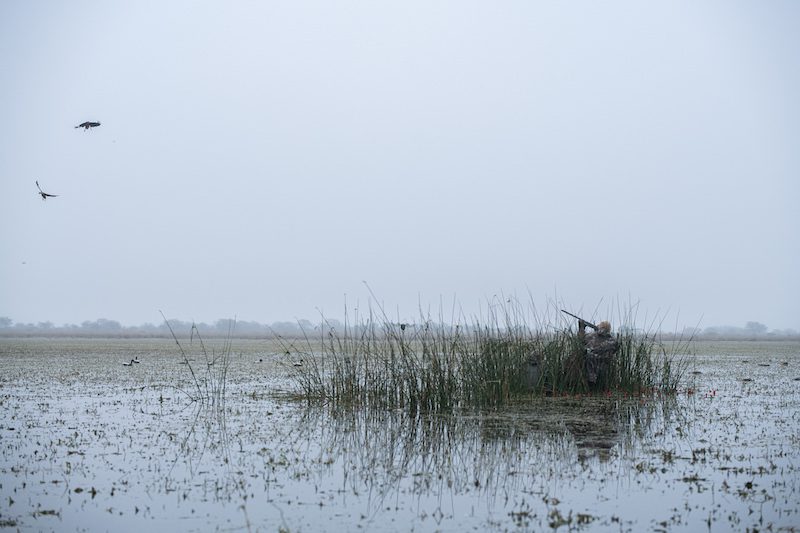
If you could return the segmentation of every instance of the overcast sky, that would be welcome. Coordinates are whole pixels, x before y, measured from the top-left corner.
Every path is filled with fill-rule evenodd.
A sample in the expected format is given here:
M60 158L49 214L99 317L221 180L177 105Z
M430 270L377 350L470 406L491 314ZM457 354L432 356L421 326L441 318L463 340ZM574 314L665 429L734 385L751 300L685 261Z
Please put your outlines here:
M753 319L774 328L800 328L800 2L674 1L657 2L456 1L64 2L0 2L0 314L19 322L78 323L103 317L129 325L160 321L159 309L170 317L208 321L229 317L260 322L342 316L344 307L365 306L370 297L364 280L393 315L413 320L420 306L437 315L441 301L449 314L454 299L470 315L501 294L544 305L554 298L575 311L605 310L611 301L638 301L641 313L669 315L680 326L742 325ZM87 119L103 122L90 132L73 127ZM58 198L41 201L34 180Z

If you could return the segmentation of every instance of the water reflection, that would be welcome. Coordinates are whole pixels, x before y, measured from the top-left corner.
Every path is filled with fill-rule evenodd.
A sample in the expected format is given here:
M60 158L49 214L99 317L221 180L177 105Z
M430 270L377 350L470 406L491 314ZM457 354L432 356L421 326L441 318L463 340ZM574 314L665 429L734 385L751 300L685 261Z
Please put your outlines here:
M380 412L351 409L308 408L299 422L294 437L320 443L320 449L331 458L327 462L328 468L340 468L342 490L354 493L367 492L376 507L380 507L386 500L401 494L423 496L477 492L494 497L514 490L543 495L554 476L578 477L592 460L602 463L627 450L636 440L662 428L674 410L674 401L664 399L628 400L600 398L577 399L537 399L498 410L465 412L450 415L410 416L403 412Z

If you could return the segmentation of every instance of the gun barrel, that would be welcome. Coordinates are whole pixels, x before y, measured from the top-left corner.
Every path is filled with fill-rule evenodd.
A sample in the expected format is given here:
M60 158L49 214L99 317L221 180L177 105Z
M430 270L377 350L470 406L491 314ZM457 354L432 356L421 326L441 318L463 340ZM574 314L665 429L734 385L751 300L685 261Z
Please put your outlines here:
M566 314L580 321L582 321L588 326L596 330L598 329L596 325L583 319L582 318L567 311L562 309L561 311Z

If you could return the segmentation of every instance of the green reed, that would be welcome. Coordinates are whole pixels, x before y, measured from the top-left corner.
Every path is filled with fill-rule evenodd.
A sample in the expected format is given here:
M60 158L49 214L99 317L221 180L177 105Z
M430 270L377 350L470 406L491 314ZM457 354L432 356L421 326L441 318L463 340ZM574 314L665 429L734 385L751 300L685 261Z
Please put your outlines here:
M469 407L498 406L524 396L622 392L632 393L674 392L686 366L685 357L672 346L669 353L656 334L636 333L632 328L616 335L621 348L597 384L590 387L585 378L583 350L577 331L562 321L557 329L549 317L536 314L529 320L516 303L509 303L492 307L488 320L473 320L471 325L447 324L427 318L416 324L403 324L390 320L379 310L354 325L346 321L343 330L339 331L323 321L320 338L306 338L303 350L290 346L304 363L292 367L292 374L305 400L420 412L440 412ZM685 351L689 342L676 346Z
M564 330L537 339L534 351L539 370L532 385L533 391L541 394L558 393L626 392L634 394L652 392L672 393L676 390L687 366L690 340L669 346L661 342L657 333L642 333L626 332L615 335L620 348L595 385L590 386L585 377L582 345L576 331Z

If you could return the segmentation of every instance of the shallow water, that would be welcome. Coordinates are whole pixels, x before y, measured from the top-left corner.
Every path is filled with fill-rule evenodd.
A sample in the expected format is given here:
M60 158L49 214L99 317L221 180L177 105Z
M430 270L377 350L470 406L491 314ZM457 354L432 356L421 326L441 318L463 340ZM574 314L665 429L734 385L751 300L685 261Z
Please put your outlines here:
M293 356L268 341L234 340L224 405L192 401L198 389L213 381L220 364L209 366L197 343L184 343L197 384L173 341L130 339L0 339L0 527L30 531L50 530L251 531L300 531L341 530L397 531L538 530L553 528L626 531L772 530L798 528L800 504L800 342L712 342L694 344L695 355L678 396L653 399L614 397L531 399L503 409L413 419L400 413L334 412L290 399ZM225 352L221 342L206 342L209 361ZM138 358L141 363L125 367L122 363Z

